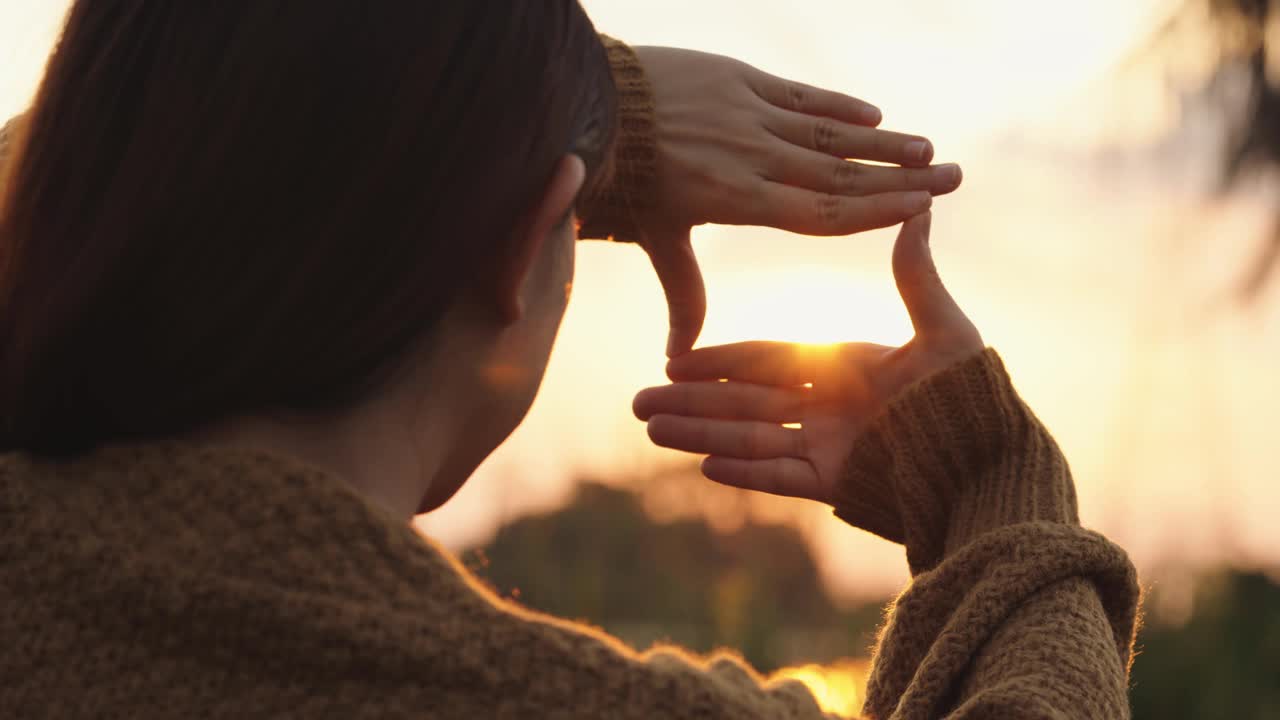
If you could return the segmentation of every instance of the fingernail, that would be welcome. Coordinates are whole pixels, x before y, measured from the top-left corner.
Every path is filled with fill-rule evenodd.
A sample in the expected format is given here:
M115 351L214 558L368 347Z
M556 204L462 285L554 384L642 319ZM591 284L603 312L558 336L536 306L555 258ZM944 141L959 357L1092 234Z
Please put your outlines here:
M676 337L674 333L669 333L668 341L666 350L666 354L668 358L674 357L676 353Z
M867 106L861 110L861 118L864 123L870 125L875 125L881 122L883 118L881 110L875 107Z
M904 197L903 206L905 213L912 215L918 214L930 208L932 204L932 195L927 192L911 192Z
M907 160L919 162L927 162L932 156L932 146L928 141L920 140L910 142L905 146L904 151Z
M955 187L959 185L964 177L960 165L953 163L938 166L941 176L948 187Z

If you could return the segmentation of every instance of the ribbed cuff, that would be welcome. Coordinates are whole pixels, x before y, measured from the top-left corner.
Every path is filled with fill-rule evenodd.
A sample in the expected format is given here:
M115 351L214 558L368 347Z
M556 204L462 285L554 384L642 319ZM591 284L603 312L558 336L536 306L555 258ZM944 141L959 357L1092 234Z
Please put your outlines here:
M1074 488L1066 461L1053 439L1016 392L997 353L989 349L920 382L900 395L854 446L836 495L836 514L849 523L906 546L908 561L913 574L933 568L949 553L993 529L1029 521L1078 523Z
M636 241L640 239L640 219L655 206L657 194L657 151L655 105L653 92L642 65L632 49L620 41L600 35L608 54L619 99L616 145L612 158L612 179L592 197L585 199L578 209L580 221L579 235L583 238L610 239L621 241Z
M1130 662L1140 589L1135 569L1124 551L1099 534L1061 523L1031 522L993 529L955 552L933 571L916 576L908 589L896 599L878 643L862 711L867 717L926 718L961 716L968 718L1128 718L1125 673ZM1099 618L1088 595L1091 586L1101 604ZM959 705L968 708L952 714L946 711Z

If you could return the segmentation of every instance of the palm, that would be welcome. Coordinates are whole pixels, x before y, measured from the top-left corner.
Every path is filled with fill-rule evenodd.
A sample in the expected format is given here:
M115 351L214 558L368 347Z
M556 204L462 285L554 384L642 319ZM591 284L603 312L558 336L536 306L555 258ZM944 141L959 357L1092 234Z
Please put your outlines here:
M898 349L868 344L851 343L838 346L826 362L818 361L812 369L814 376L809 401L800 420L805 459L812 465L818 486L824 497L829 497L839 477L844 463L863 432L901 385L898 369L910 354L911 343Z
M842 464L849 455L857 438L859 430L858 423L848 411L847 405L842 405L839 397L815 384L813 391L814 396L811 408L802 416L801 429L805 458L813 467L817 489L821 497L831 497L840 474Z

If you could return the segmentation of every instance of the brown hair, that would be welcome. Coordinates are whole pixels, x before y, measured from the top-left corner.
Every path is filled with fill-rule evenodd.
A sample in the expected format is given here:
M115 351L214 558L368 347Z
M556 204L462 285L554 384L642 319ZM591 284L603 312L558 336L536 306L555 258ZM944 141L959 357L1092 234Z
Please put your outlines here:
M577 0L455 0L438 2L77 0L49 64L0 208L0 449L68 456L102 443L180 433L240 413L279 409L318 413L352 404L388 375L468 283L488 282L487 265L506 252L515 224L540 194L562 155L577 152L587 164L589 186L598 184L613 134L616 99L605 50Z

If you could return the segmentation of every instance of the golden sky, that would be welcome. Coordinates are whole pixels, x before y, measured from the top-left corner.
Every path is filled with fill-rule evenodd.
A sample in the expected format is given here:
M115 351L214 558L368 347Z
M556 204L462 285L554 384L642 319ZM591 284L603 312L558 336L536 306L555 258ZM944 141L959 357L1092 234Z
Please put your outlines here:
M1002 352L1020 389L1066 449L1076 473L1084 519L1129 547L1145 571L1177 562L1245 561L1280 565L1273 428L1280 427L1280 381L1272 368L1280 357L1280 293L1272 292L1258 311L1244 313L1214 304L1221 288L1253 246L1265 208L1255 197L1209 205L1194 192L1212 157L1194 149L1156 157L1147 147L1102 145L1116 127L1160 128L1171 110L1149 86L1119 90L1106 79L1170 6L1168 0L1078 0L1072 3L1030 3L1013 0L793 0L584 0L599 29L636 44L670 44L729 54L774 73L856 94L882 107L886 126L933 137L940 161L959 161L966 170L965 187L935 204L934 249L941 273L990 342ZM665 313L658 285L638 249L586 242L580 248L575 294L542 392L528 421L448 506L422 523L454 547L482 540L503 518L556 505L571 491L570 476L640 472L680 458L647 446L643 425L629 417L631 394L662 379ZM705 343L752 338L902 341L910 332L887 273L891 232L815 240L762 229L707 227L694 234L707 276L711 304ZM849 595L890 592L904 578L901 550L844 526L820 508L780 501L815 541L832 587ZM0 112L15 112L28 101L66 3L62 0L0 0Z

